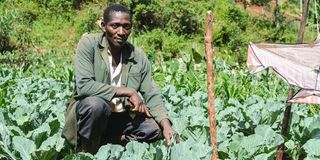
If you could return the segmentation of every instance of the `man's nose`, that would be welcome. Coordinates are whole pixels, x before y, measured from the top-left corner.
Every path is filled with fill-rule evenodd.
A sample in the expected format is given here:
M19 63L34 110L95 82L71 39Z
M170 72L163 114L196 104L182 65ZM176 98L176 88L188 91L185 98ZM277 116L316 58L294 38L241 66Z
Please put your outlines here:
M125 29L121 26L120 28L119 26L118 34L121 35L125 35Z

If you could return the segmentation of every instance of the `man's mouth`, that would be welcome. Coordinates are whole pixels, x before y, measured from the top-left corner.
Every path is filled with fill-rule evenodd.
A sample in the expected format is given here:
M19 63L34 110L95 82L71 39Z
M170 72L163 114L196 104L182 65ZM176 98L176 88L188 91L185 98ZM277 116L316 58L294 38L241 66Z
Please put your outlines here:
M126 41L125 38L115 38L115 41L119 43L124 43Z

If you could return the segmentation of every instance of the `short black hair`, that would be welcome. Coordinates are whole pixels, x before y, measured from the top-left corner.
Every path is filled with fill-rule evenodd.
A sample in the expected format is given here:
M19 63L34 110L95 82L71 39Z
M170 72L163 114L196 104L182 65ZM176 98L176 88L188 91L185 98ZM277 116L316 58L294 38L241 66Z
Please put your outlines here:
M106 23L108 23L110 19L108 18L110 18L110 14L113 12L121 12L128 13L130 17L130 21L132 21L132 15L131 13L128 9L128 8L120 4L113 4L109 5L104 11L103 16L103 21Z

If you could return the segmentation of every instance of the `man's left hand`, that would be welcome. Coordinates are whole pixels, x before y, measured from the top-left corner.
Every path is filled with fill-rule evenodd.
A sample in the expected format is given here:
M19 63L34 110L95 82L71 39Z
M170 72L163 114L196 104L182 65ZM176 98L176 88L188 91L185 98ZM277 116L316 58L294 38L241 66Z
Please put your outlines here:
M162 121L161 119L161 123L160 121L162 128L163 126L163 135L166 141L167 145L170 145L171 143L171 138L175 133L175 132L170 123L168 119L163 119Z

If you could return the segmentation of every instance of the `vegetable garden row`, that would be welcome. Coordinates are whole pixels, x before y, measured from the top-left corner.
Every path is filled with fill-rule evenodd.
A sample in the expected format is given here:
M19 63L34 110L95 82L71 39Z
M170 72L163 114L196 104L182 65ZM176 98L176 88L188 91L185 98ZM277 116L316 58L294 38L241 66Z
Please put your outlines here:
M0 94L1 98L0 121L0 159L53 159L57 158L72 159L146 159L154 160L171 159L177 160L194 159L209 159L212 149L209 145L209 127L207 107L207 93L200 90L205 86L204 75L195 77L190 74L198 74L199 71L189 71L186 75L186 63L178 63L173 60L161 68L154 67L155 78L164 79L162 83L162 91L175 129L180 136L180 143L166 146L164 140L151 144L131 142L125 147L114 145L103 146L95 156L87 153L76 153L61 137L61 132L64 122L64 114L66 101L72 94L73 83L51 78L25 76L21 71L12 69L0 68ZM320 116L310 112L310 108L304 105L294 105L292 111L292 117L288 139L283 139L280 133L280 123L283 116L283 108L286 99L286 95L277 95L277 92L285 90L286 86L280 82L263 73L255 77L248 75L246 70L240 69L232 69L218 62L216 68L219 72L216 87L217 98L215 102L218 134L219 159L273 159L278 146L284 141L287 148L286 154L293 159L320 159ZM179 83L181 78L190 83ZM250 93L244 93L250 90Z

